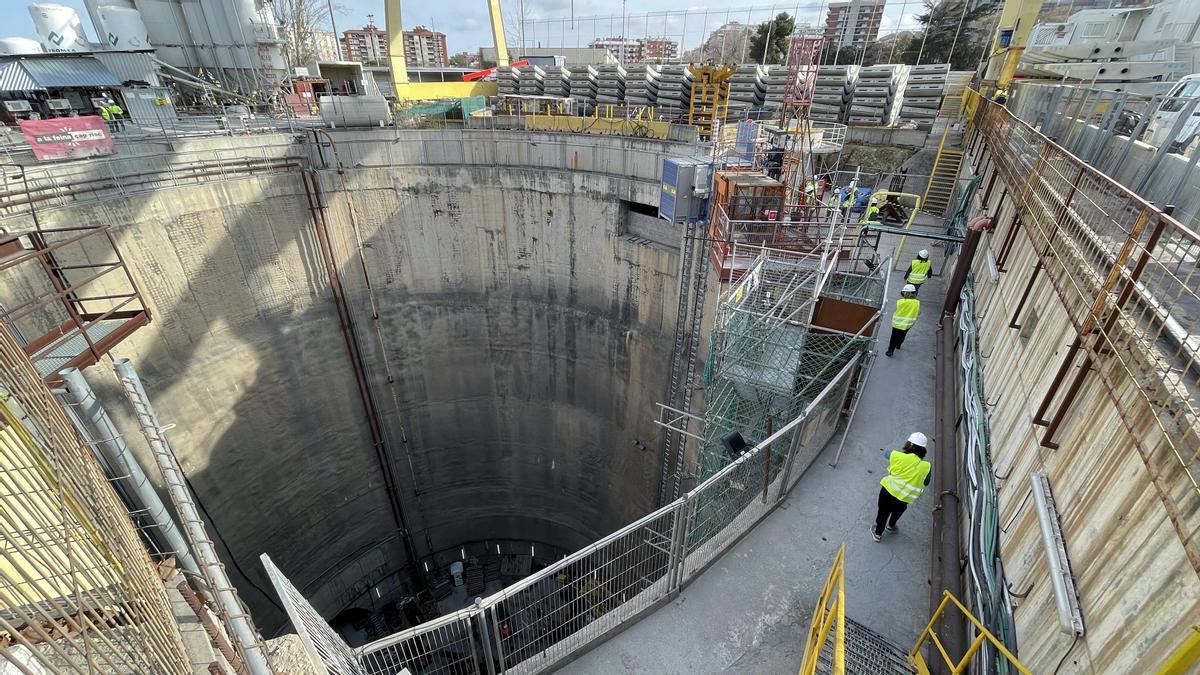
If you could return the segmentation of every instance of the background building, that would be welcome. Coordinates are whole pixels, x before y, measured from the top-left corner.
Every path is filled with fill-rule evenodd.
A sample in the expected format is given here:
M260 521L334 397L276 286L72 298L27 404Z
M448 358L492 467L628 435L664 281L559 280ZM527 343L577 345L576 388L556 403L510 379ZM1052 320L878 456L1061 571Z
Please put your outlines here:
M637 63L650 61L678 60L679 52L679 43L673 40L654 38L643 38L639 39L619 37L609 37L592 40L588 47L595 49L608 49L620 63Z
M679 55L679 43L673 40L665 39L643 39L642 43L643 59L647 61L670 61L677 60Z
M590 48L608 49L620 63L636 63L642 61L642 46L641 41L635 39L622 37L595 38L589 45Z
M846 2L838 2L830 3L826 21L825 32L826 40L841 47L852 46L861 49L878 37L886 0L850 0Z
M739 62L743 60L750 38L754 32L754 27L735 21L730 21L713 30L708 36L700 47L690 50L684 54L684 60L692 62L702 62L711 61L715 63Z
M411 66L444 67L449 66L449 55L447 47L446 34L434 31L422 26L418 26L412 30L403 32L403 39L406 63Z
M285 42L287 53L292 62L292 66L305 66L315 61L339 61L337 38L334 32L314 29L307 31L307 35L296 36L297 31L294 26L288 26L280 29L280 33Z
M368 23L364 28L344 31L343 36L343 58L352 61L357 61L367 64L383 63L388 58L387 36L385 31L381 30L372 23Z

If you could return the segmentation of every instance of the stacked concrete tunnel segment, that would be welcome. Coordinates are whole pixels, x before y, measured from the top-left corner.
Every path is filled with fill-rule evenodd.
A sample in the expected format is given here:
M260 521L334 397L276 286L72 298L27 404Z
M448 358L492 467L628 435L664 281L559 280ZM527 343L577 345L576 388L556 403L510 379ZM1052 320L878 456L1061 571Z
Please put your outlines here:
M631 234L628 225L657 205L661 159L691 153L687 144L643 139L520 132L365 130L302 138L284 135L206 140L130 151L52 189L35 180L35 204L43 227L109 224L155 318L113 354L134 360L163 422L177 425L168 435L217 534L239 589L267 635L285 626L256 558L265 550L327 617L368 602L369 592L397 590L414 573L487 549L533 553L535 565L577 549L654 509L661 459L653 405L665 395L678 291L678 256L673 247ZM321 252L324 244L332 255L365 377L379 412L380 442L375 448ZM85 373L144 461L147 455L106 361ZM26 208L9 201L0 225L13 231L31 227ZM384 473L390 473L408 532L397 527ZM3 302L18 300L29 287L6 284ZM313 224L323 219L330 240L323 242Z

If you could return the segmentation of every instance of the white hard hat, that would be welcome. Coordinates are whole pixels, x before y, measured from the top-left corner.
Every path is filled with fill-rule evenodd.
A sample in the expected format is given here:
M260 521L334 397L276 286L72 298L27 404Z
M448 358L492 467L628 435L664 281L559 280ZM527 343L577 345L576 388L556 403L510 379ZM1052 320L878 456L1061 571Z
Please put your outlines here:
M929 257L929 251L925 249L923 249L918 252L918 257L924 259L928 259Z
M920 432L914 432L908 437L907 441L917 446L926 447L928 443L926 435Z
M902 292L909 293L913 293L917 292L916 286L912 284L907 284L902 288Z

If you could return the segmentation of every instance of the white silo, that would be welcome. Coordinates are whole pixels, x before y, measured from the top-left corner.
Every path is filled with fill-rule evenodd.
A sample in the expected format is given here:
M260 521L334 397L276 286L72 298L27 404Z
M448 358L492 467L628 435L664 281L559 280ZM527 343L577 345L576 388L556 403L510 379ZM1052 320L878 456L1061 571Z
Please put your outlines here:
M126 7L103 5L97 11L105 34L100 36L105 43L107 48L116 50L145 49L151 48L147 29L138 10Z
M23 37L15 37L10 37L0 38L0 55L10 56L11 55L37 54L43 52L42 46L38 41Z
M50 3L29 4L28 9L35 25L39 41L46 52L85 52L91 50L78 13L71 7Z

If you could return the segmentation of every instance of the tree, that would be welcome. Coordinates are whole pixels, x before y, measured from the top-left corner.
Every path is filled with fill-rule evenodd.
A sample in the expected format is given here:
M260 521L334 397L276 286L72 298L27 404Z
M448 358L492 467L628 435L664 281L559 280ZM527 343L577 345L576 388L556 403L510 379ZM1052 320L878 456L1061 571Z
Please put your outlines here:
M748 54L752 27L732 21L713 30L701 47L690 50L683 54L683 61L693 63L711 63L720 64L743 61L743 54Z
M287 57L293 66L304 66L317 60L318 52L318 33L332 31L330 11L331 4L324 0L281 0L274 4L277 22L285 36ZM348 12L341 4L333 3L332 8L335 13L344 15ZM335 40L340 38L335 35Z
M903 58L916 34L910 31L900 31L883 37L866 45L862 59L861 65L866 66L880 64L901 63Z
M952 70L975 70L990 40L991 16L999 9L995 3L985 2L972 8L970 0L945 0L939 3L934 0L925 0L926 12L916 18L923 27L923 31L912 39L903 55L903 62L908 64L925 63L950 63Z
M858 49L852 45L847 45L839 47L836 42L827 43L821 56L820 63L830 65L844 65L857 63L858 55Z
M795 27L795 20L788 13L780 13L773 19L758 26L756 34L751 38L749 46L749 57L754 63L769 64L780 64L785 62L788 54L790 39Z

